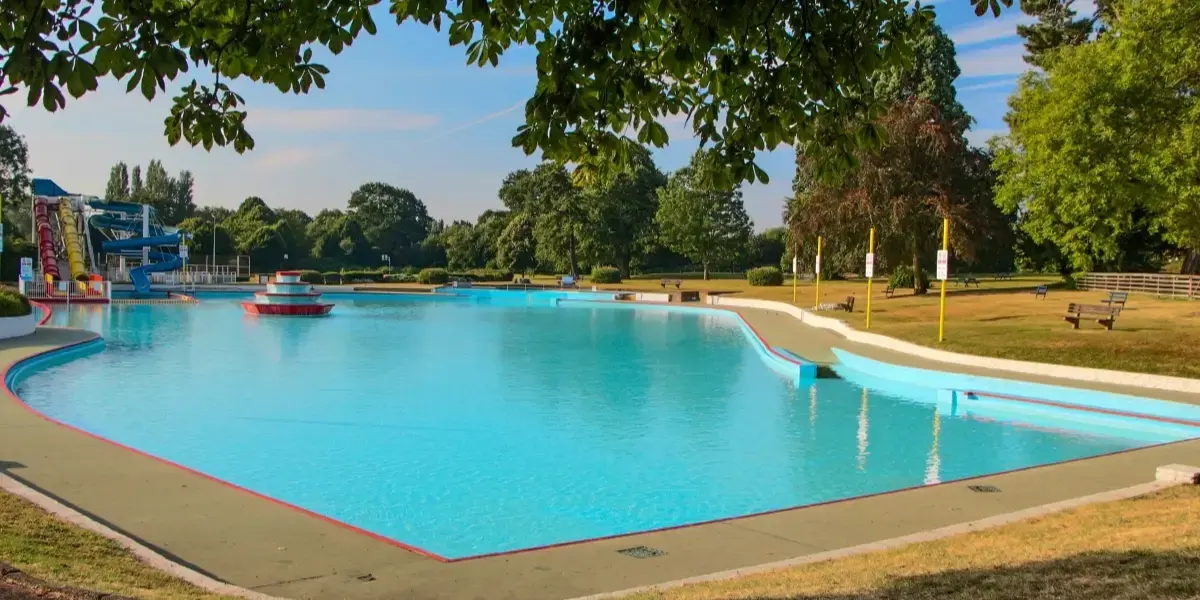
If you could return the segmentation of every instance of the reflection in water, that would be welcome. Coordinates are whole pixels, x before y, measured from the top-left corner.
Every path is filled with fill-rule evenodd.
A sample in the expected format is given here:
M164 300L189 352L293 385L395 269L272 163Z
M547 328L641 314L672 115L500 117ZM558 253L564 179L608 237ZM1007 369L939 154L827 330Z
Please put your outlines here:
M931 448L926 463L926 467L924 483L930 485L940 483L940 469L941 463L939 451L940 417L935 407L934 413L932 443Z
M862 400L858 420L857 440L858 444L857 466L859 471L864 471L866 467L868 444L868 389L862 388Z

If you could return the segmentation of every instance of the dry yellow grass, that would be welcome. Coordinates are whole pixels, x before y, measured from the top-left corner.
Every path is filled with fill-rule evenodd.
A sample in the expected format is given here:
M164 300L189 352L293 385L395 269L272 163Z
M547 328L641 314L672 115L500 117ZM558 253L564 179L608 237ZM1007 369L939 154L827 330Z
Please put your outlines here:
M107 593L154 600L218 600L230 597L212 594L148 566L111 540L61 521L22 499L0 491L0 561L9 563L26 574L53 583Z
M1106 599L1153 600L1200 598L1200 486L1184 486L1129 500L1095 505L1003 527L887 551L706 584L632 596L636 600L752 600L853 599L1004 600L1025 599L1094 600Z

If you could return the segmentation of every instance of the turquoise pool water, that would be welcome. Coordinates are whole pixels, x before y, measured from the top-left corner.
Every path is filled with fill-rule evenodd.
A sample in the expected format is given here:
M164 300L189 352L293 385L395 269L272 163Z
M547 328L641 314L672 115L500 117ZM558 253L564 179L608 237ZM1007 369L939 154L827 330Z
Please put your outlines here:
M410 298L395 296L333 295L334 314L324 320L244 317L235 296L204 296L197 306L88 306L56 311L52 324L89 328L106 336L105 349L39 369L17 385L21 398L50 417L191 468L445 557L458 558L720 519L1079 458L1178 439L1160 432L1082 426L1069 411L1039 416L1033 424L946 414L932 398L937 390L912 387L875 392L843 378L798 385L766 365L735 318L722 313L556 305L541 296Z

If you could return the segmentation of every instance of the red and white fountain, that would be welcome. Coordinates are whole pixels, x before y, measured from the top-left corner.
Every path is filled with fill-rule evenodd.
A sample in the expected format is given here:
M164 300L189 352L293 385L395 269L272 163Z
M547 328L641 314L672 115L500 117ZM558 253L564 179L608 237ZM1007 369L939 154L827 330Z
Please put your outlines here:
M263 316L324 316L329 314L335 304L320 303L320 293L313 291L312 285L301 281L299 271L277 271L274 279L268 282L266 292L256 292L254 301L240 303L247 314Z

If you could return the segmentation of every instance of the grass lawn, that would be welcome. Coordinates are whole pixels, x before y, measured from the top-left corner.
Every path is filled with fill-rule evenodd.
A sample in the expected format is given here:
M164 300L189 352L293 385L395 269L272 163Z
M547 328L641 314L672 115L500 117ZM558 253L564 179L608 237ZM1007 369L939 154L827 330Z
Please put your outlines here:
M1022 599L1093 600L1104 599L1155 600L1200 598L1200 485L1174 487L1149 496L1096 505L984 531L854 557L739 578L724 582L697 585L631 597L639 600L792 599L858 599L999 600Z
M0 491L0 561L10 564L30 576L52 583L138 598L170 600L215 600L229 597L211 594L144 564L116 543L99 535L63 522L16 496Z

